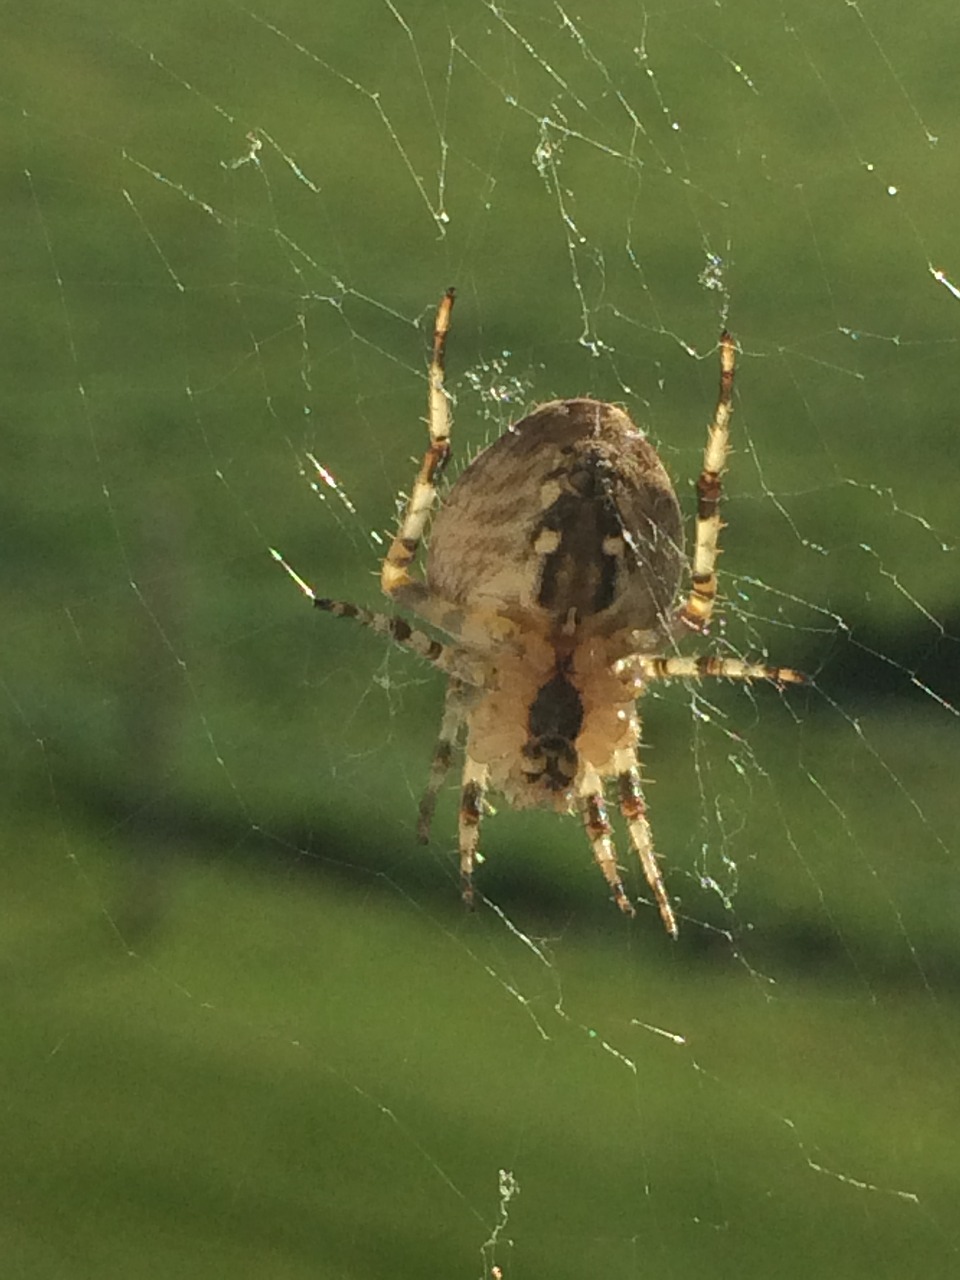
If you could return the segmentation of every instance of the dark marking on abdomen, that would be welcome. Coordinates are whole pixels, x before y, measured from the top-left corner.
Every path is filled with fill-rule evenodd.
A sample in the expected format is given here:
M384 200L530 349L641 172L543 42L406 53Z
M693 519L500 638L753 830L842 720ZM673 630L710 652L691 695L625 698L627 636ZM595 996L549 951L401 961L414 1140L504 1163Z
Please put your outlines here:
M543 514L534 531L534 542L544 530L554 532L560 537L556 549L545 555L537 597L537 604L559 618L566 618L573 610L578 621L609 608L615 600L619 557L605 549L612 539L621 540L623 534L622 521L610 491L610 463L601 456L586 453L571 469L561 468L549 478L558 480L563 490Z
M540 688L528 711L528 741L523 749L523 754L532 765L526 776L529 781L543 780L548 789L558 791L568 787L576 776L578 760L574 743L581 729L583 720L583 706L579 693L562 669Z

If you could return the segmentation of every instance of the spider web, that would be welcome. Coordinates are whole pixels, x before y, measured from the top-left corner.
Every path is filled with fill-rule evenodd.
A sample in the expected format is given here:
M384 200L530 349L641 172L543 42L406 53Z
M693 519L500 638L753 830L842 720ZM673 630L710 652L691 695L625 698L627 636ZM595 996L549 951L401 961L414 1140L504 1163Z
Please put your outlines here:
M8 392L2 682L10 799L6 808L8 1185L4 1248L13 1275L428 1276L944 1275L957 1267L956 987L958 691L955 413L960 280L953 226L953 7L940 0L910 27L892 2L604 5L600 14L544 1L451 0L443 6L373 0L357 5L117 5L110 13L50 4L4 15ZM501 810L484 824L483 909L465 918L455 880L455 786L444 792L427 850L413 836L443 694L438 675L348 623L313 615L268 554L273 545L322 593L379 608L376 570L425 441L425 355L435 302L450 283L459 290L447 358L459 466L538 400L584 393L623 403L656 443L689 515L717 384L716 337L729 324L741 348L720 568L723 613L697 651L765 659L809 672L804 690L674 683L643 698L643 766L655 838L682 932L672 945L648 905L631 924L613 909L577 822ZM645 896L625 851L630 893Z

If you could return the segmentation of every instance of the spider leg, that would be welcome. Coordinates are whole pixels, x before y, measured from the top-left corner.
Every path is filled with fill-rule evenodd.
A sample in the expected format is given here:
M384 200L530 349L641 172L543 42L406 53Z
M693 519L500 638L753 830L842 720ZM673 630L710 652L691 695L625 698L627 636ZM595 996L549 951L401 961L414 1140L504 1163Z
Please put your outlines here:
M464 764L459 815L459 848L461 893L464 902L469 909L473 909L474 903L473 873L478 854L479 830L489 770L487 765L474 762L468 755Z
M429 444L418 473L397 533L388 550L381 569L381 585L385 594L408 607L417 607L426 595L426 587L411 576L409 569L417 554L426 523L436 498L436 480L450 457L450 408L444 385L445 369L445 346L455 294L454 289L449 288L441 299L435 318L431 359L428 377L429 386L428 411Z
M374 631L391 639L399 646L410 650L439 668L452 674L458 649L454 646L446 645L432 638L426 633L413 627L403 618L372 611L353 603L318 597L309 584L296 573L275 549L270 548L271 554L315 607L339 617L351 618Z
M450 767L465 714L462 682L452 677L447 687L444 710L427 784L419 803L417 833L420 843L427 843L431 824L436 805L437 796Z
M616 752L617 780L620 809L627 823L631 841L640 859L645 878L655 898L661 919L668 934L676 940L678 933L676 918L665 887L656 854L653 848L652 834L643 797L641 782L634 749L630 748Z
M697 481L698 504L695 547L693 555L690 593L677 612L678 621L696 631L704 631L711 619L717 592L716 565L721 524L719 506L722 490L721 475L729 453L729 424L733 408L732 402L736 351L734 340L725 330L720 337L720 386L713 418L709 425L702 470Z
M677 678L688 678L699 679L711 677L750 682L754 680L767 680L780 686L806 683L806 676L790 668L747 662L740 659L711 656L693 657L672 656L668 657L634 655L624 661L624 670L632 671L644 682Z
M603 784L599 774L592 770L587 770L581 783L579 800L582 819L595 859L612 891L618 907L627 915L635 916L635 910L627 895L621 880L603 790Z

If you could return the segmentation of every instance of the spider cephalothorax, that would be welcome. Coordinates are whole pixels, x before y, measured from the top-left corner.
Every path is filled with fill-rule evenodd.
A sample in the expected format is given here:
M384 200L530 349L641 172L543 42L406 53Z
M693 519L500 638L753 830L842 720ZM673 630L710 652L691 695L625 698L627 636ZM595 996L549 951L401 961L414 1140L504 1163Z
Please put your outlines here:
M622 409L590 398L545 403L510 428L463 471L434 517L423 581L410 574L436 495L435 480L449 457L450 407L444 387L444 350L454 295L450 289L437 308L430 371L430 442L397 534L383 562L381 580L385 594L452 638L443 644L399 619L375 614L352 604L320 598L291 570L287 570L317 607L375 628L439 666L449 677L445 709L428 784L420 805L419 835L426 840L437 794L461 737L465 740L459 827L462 896L473 902L473 879L485 793L498 792L510 805L580 812L597 861L622 911L635 912L621 881L605 802L605 782L615 779L618 802L667 931L676 936L676 919L661 877L643 799L637 752L641 729L635 701L652 680L709 676L796 684L802 678L795 671L727 658L682 658L674 651L679 636L706 628L715 604L721 474L727 458L735 357L734 342L726 332L720 337L721 383L698 484L698 512L689 593L677 598L685 567L682 516L671 482L656 452Z

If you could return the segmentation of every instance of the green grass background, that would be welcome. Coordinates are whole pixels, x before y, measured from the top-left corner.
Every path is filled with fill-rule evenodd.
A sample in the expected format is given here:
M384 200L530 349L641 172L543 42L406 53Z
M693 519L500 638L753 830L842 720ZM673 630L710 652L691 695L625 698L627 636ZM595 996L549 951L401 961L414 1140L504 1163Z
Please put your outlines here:
M960 303L929 271L956 277L955 12L940 0L911 16L895 3L601 4L579 14L542 1L391 4L7 5L1 20L4 552L0 566L0 733L4 750L0 1274L27 1277L212 1277L537 1276L951 1276L958 1266L957 1021L957 327ZM575 822L500 812L485 825L484 909L464 917L454 876L455 791L444 795L428 850L411 832L441 704L438 679L371 636L312 614L267 553L275 545L321 591L377 607L376 563L423 444L425 346L435 301L450 283L459 289L448 360L459 458L466 459L534 401L583 392L623 402L656 440L688 510L716 385L715 339L725 318L741 346L721 581L727 605L713 643L809 670L809 690L661 689L644 700L646 765L656 836L683 928L674 947L647 908L631 926L612 910ZM309 483L309 452L337 477L353 507ZM708 254L722 257L724 292L705 287ZM500 1169L519 1185L500 1223Z

